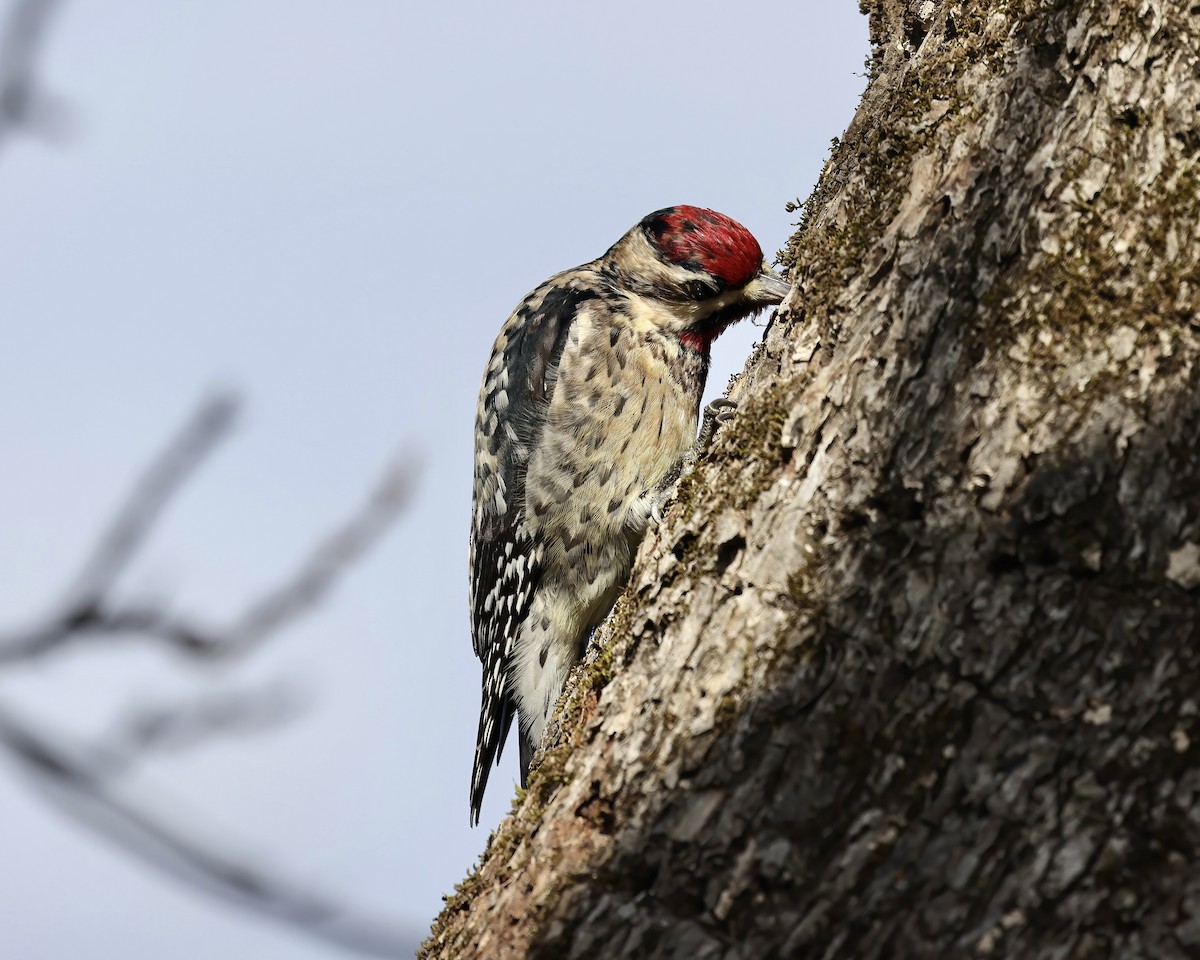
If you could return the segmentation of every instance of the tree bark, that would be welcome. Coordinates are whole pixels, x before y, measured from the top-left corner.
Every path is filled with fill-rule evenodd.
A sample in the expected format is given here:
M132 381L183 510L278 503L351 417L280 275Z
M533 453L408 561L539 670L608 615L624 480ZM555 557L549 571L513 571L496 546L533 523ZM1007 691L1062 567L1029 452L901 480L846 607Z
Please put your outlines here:
M876 0L867 3L874 53L869 90L808 203L784 260L796 285L732 393L740 408L641 553L631 585L599 637L600 649L572 680L541 768L435 926L423 956L573 958L1150 957L1200 956L1200 199L1200 4L1186 0Z

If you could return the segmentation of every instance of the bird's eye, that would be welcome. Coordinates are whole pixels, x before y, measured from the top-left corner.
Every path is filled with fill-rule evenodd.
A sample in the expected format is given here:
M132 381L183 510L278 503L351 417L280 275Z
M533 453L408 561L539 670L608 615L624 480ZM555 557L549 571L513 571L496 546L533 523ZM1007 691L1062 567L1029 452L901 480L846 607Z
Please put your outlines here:
M697 300L702 300L713 296L716 292L711 285L701 280L692 280L687 282L685 288L690 299Z

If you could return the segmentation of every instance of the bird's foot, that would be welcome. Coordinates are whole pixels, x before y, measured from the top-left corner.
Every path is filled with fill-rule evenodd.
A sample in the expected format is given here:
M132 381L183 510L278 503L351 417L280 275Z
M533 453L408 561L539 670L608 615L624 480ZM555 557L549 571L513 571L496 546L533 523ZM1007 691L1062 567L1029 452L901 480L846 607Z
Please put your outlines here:
M705 408L699 435L694 448L695 452L694 458L704 454L712 442L718 427L732 419L736 415L737 403L726 398L718 398L709 403Z

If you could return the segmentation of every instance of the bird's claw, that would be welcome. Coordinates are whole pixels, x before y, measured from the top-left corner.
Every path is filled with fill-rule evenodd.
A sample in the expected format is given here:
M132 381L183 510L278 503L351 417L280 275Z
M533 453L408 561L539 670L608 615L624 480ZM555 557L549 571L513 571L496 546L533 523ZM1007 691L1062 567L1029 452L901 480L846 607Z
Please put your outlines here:
M726 398L716 398L705 407L700 434L696 445L698 453L702 453L706 451L712 441L718 426L731 420L736 413L737 403Z
M726 420L732 417L734 411L738 406L736 402L726 398L722 397L712 400L705 408L705 414L715 416L722 420Z
M674 496L677 490L677 483L670 483L656 491L651 499L649 518L652 524L657 527L662 525L664 517L664 510Z

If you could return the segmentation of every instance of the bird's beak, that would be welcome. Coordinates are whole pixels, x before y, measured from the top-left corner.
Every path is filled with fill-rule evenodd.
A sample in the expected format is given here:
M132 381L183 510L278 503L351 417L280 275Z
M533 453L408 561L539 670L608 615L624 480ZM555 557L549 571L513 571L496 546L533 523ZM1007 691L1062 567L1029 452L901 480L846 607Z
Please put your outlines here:
M747 299L764 306L781 303L790 291L791 284L768 271L764 270L751 280L744 289L744 293Z

